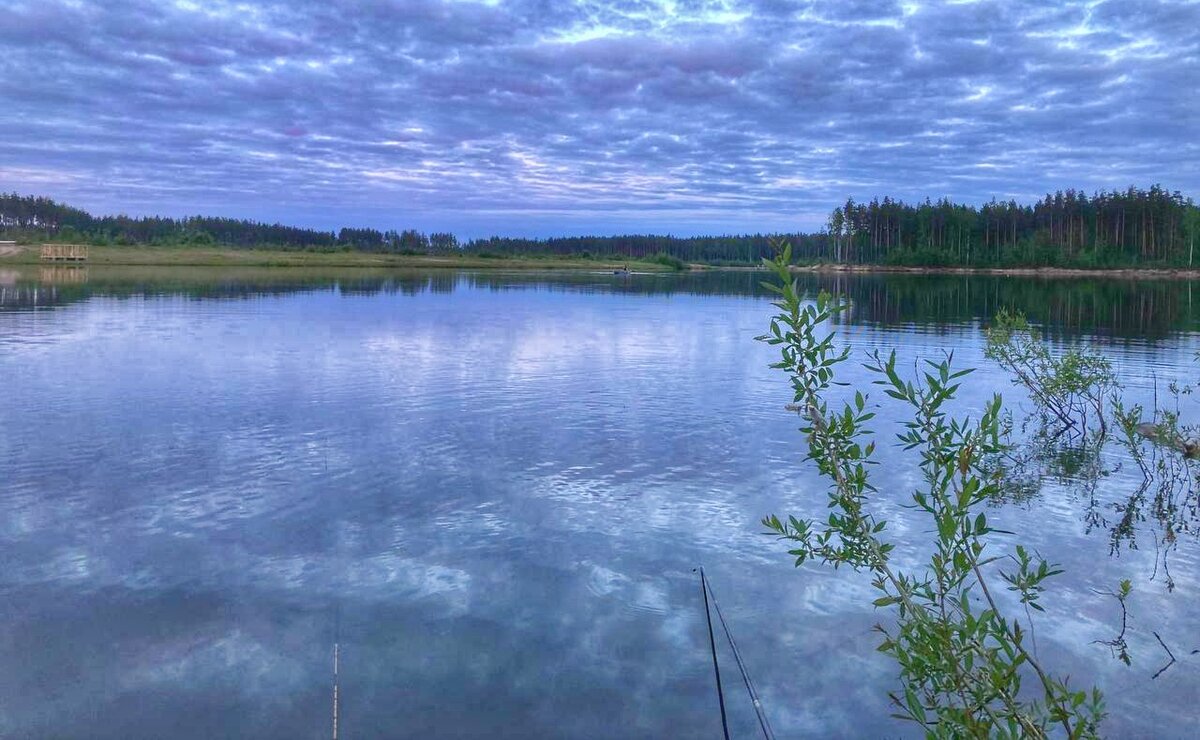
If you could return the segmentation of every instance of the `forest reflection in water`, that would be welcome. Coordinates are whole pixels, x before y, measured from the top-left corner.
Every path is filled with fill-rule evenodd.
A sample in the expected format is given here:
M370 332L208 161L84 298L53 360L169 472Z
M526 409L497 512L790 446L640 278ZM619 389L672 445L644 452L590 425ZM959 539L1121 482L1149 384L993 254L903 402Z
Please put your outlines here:
M769 297L761 283L767 274L749 269L615 275L602 271L488 271L267 268L151 267L44 267L39 269L9 270L0 281L0 310L69 304L93 296L182 295L197 298L230 299L331 289L347 295L451 293L460 288L495 290L540 290L649 295L696 295ZM1151 339L1194 330L1200 323L1200 284L1189 280L1106 278L1050 278L994 275L877 273L797 273L797 278L806 294L813 295L822 290L848 296L853 310L842 317L843 322L899 326L910 324L936 326L985 321L1002 308L1022 311L1053 334L1090 333L1133 339Z

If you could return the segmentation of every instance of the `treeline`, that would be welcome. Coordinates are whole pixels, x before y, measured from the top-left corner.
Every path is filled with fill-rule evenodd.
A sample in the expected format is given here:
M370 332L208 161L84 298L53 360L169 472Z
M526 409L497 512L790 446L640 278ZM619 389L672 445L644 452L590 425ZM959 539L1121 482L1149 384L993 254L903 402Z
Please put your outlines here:
M833 210L823 232L702 237L635 236L534 239L494 238L470 241L464 248L473 252L512 255L535 253L643 257L662 253L686 261L713 264L758 264L772 253L772 239L790 241L797 262L816 263L991 267L1036 266L1091 267L1153 266L1174 267L1195 266L1195 245L1200 238L1200 210L1191 199L1156 185L1149 188L1087 194L1074 190L1060 191L1033 204L993 201L980 207L955 203L947 199L911 204L885 197L862 204L851 199Z
M851 200L834 209L827 222L831 261L846 263L978 266L1015 266L1020 265L1102 267L1149 265L1194 266L1195 245L1200 233L1200 211L1190 198L1155 185L1146 190L1134 188L1088 195L1074 190L1060 191L1032 205L994 201L977 208L942 200L912 205L886 198L858 204Z
M779 239L791 242L796 250L811 254L820 254L829 240L825 234L792 233L719 236L682 237L651 235L635 235L600 237L565 237L542 239L494 237L469 241L464 246L464 251L479 255L515 256L528 254L643 259L664 255L686 262L720 265L756 265L773 254L772 240Z
M0 234L6 238L33 241L86 242L97 245L217 245L240 248L323 249L350 249L362 251L422 254L457 250L459 246L455 235L447 233L424 234L415 230L385 231L368 228L344 228L336 232L229 218L196 216L179 219L164 217L94 216L82 210L42 197L13 194L0 194Z
M1157 186L1088 194L1073 190L1060 191L1030 205L994 200L979 207L955 203L947 199L911 204L886 197L861 203L850 200L833 210L822 232L684 237L644 235L534 239L494 237L461 243L450 233L344 228L336 232L226 218L196 216L179 219L160 217L96 216L47 198L0 194L0 237L30 241L82 241L102 245L219 245L238 248L338 249L409 254L468 254L497 257L542 255L629 259L653 259L696 263L753 265L772 254L772 240L790 241L797 262L982 267L1031 266L1113 267L1128 266L1194 267L1196 241L1200 235L1200 210L1191 199Z
M178 219L163 217L93 216L85 211L43 197L23 196L14 193L0 196L0 229L7 237L27 240L82 241L104 245L222 244L241 247L265 245L294 248L313 247L334 247L337 243L337 235L330 232L227 218L207 217L193 217Z

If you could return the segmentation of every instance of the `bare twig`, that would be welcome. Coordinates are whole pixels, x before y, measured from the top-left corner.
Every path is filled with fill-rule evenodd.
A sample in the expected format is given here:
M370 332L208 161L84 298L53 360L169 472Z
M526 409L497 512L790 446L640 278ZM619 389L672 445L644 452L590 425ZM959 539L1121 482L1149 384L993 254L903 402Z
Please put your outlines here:
M1166 652L1170 658L1169 662L1163 666L1152 676L1152 680L1157 678L1176 662L1176 658L1172 652L1155 630L1153 633L1156 639Z

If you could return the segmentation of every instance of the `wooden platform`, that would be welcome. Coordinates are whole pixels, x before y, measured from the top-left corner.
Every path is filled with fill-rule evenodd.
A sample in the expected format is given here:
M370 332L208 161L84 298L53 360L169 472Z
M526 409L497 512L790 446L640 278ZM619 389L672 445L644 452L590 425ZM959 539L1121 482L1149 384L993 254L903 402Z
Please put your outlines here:
M44 261L51 261L84 262L88 260L89 247L85 245L43 245L41 248L40 258Z
M67 266L44 266L40 268L40 282L48 285L71 284L83 284L88 282L88 267L76 264Z

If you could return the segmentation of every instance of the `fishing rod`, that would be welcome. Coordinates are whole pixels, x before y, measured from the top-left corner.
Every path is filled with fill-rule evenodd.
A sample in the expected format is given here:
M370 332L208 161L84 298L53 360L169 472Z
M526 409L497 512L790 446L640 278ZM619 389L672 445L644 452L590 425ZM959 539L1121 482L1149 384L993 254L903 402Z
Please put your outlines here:
M709 604L707 582L702 568L700 569L702 590L705 608L711 652L716 682L724 740L730 740L723 690L716 649L715 640Z
M708 604L710 600L715 610L729 644L750 699L755 710L761 729L766 740L774 740L775 736L765 713L761 700L750 676L725 618L703 568L699 568L709 629L710 642L715 670L717 674L717 684L721 708L723 728L726 740L729 738L724 703L713 635L712 622Z
M332 740L338 740L339 736L340 686L339 664L340 660L340 633L342 609L341 595L335 589L336 597L334 601L334 630L332 671L332 716L331 720ZM342 555L341 538L339 535L335 544L335 556L343 577L341 580L344 584L345 564ZM323 445L324 457L324 471L327 475L329 471L328 450L328 443Z
M332 740L338 740L339 680L338 672L339 652L339 643L335 642L333 656L333 684L332 707Z
M340 604L335 614L335 630L333 652L333 680L332 703L332 740L338 740L339 732L339 668L340 646Z

